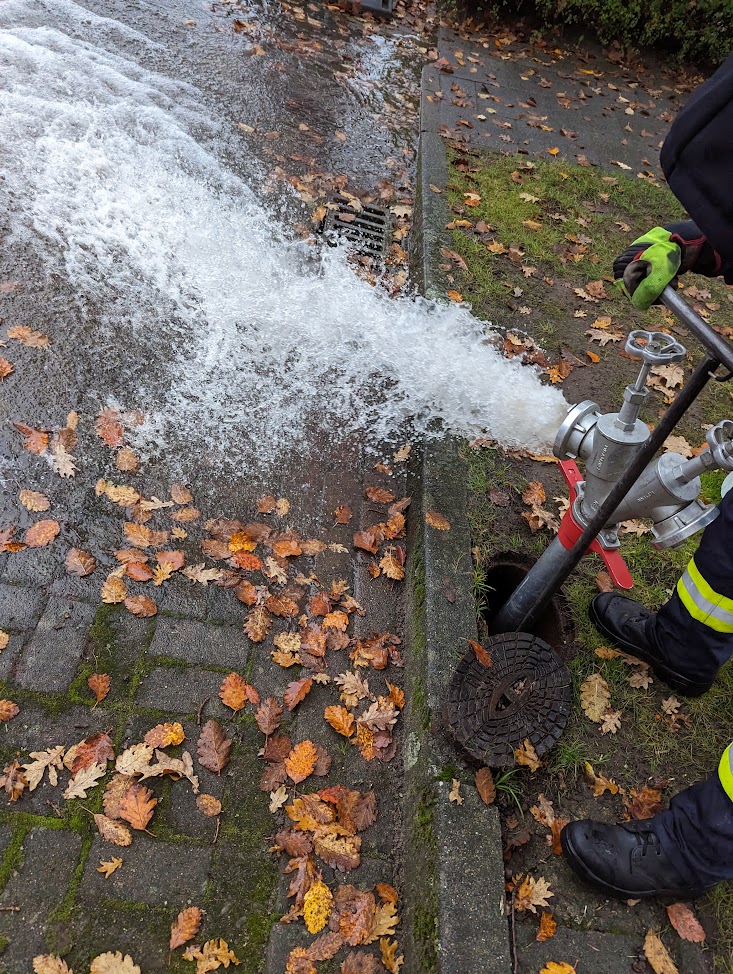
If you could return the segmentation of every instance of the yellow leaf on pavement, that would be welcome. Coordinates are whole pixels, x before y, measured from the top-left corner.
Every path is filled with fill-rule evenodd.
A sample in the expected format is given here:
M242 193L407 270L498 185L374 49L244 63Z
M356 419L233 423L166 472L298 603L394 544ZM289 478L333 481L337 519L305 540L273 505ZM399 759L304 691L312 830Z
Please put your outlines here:
M305 895L303 905L304 922L309 933L313 934L318 933L326 926L333 908L333 896L326 884L319 880L311 886Z
M19 493L19 500L29 511L36 512L42 512L48 510L50 506L49 500L43 493L26 489L22 489Z
M535 939L539 942L543 942L553 937L556 931L557 924L551 913L543 911L541 917L539 929Z
M123 864L123 860L118 857L112 857L109 861L100 860L100 864L97 868L97 872L101 873L106 880Z
M33 971L37 974L74 974L63 960L56 955L49 955L38 955L33 958Z
M661 940L659 936L654 930L650 929L646 935L643 947L646 958L652 968L656 974L680 974L678 969Z
M199 907L193 906L181 911L172 925L169 946L171 950L175 949L190 940L197 934L202 922L202 912Z
M92 960L90 968L90 974L141 974L139 966L135 963L129 955L124 955L118 951L116 952L107 952L98 956Z
M557 963L551 960L546 966L542 968L539 974L576 974L576 968L565 962Z

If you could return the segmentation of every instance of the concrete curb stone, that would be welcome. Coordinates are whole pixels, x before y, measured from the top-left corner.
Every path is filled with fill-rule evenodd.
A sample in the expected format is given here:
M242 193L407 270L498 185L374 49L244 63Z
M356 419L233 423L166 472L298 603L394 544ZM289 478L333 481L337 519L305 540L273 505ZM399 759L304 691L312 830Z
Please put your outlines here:
M511 970L500 825L497 809L484 806L471 786L464 787L461 807L449 803L446 770L463 762L444 732L442 714L446 691L458 659L465 651L465 639L477 637L466 489L467 478L456 440L447 437L425 445L421 469L413 471L411 522L410 595L406 683L411 689L406 718L405 766L407 806L414 814L405 816L405 918L408 974L434 971L446 974L507 974ZM432 300L445 294L446 285L439 272L440 247L449 244L445 229L449 214L444 195L434 193L429 185L446 186L447 164L444 143L438 131L439 111L427 96L438 87L437 69L428 65L422 75L418 191L412 254L414 275L423 294ZM426 525L425 511L436 510L451 520L451 531L442 533Z

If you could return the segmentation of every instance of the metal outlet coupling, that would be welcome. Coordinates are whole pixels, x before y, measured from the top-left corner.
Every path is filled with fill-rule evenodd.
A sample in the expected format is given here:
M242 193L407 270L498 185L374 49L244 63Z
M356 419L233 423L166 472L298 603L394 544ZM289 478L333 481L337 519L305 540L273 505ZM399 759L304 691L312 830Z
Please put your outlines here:
M600 406L592 400L585 400L580 403L570 407L567 414L556 435L553 447L553 453L560 460L576 459L581 456L585 460L592 453L593 445L593 430L600 416Z

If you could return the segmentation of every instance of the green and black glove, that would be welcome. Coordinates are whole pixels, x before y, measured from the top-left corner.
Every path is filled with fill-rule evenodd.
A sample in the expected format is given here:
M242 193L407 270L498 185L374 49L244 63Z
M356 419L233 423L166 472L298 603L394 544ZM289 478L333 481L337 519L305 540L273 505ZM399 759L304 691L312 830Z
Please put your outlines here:
M672 283L679 274L692 270L703 275L713 277L721 273L721 258L693 221L685 221L661 227L655 227L636 240L614 261L613 271L619 287L637 309L646 310L657 301L666 286Z

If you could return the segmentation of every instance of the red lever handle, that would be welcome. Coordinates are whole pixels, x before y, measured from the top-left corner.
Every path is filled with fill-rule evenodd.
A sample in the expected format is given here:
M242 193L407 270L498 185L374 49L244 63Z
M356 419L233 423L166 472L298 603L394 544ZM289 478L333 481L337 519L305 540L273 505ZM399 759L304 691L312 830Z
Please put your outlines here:
M568 486L570 497L570 506L563 517L558 534L558 538L566 549L570 549L577 543L583 532L583 528L575 520L573 516L573 503L577 496L576 485L583 480L577 465L574 460L559 461L559 467ZM633 587L633 581L622 555L615 549L604 549L597 537L589 547L589 551L599 554L602 558L615 585L623 589L629 589Z

